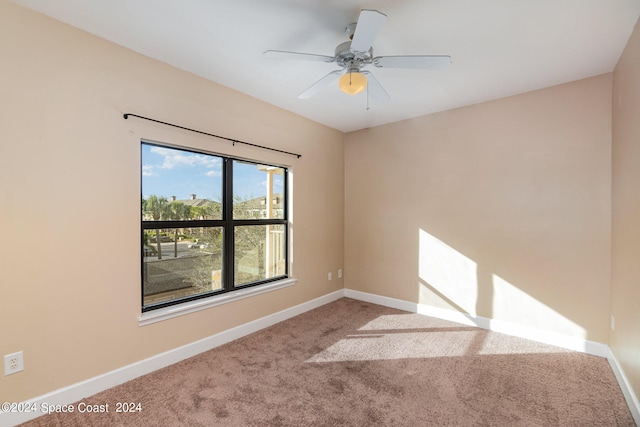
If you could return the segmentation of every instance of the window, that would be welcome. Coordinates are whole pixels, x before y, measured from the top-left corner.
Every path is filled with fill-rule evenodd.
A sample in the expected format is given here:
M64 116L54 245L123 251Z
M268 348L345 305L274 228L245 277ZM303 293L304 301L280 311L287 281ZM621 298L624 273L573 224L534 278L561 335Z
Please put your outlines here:
M230 292L288 277L287 248L287 168L206 153L142 142L141 146L142 172L141 234L142 260L142 311L147 311L187 301Z

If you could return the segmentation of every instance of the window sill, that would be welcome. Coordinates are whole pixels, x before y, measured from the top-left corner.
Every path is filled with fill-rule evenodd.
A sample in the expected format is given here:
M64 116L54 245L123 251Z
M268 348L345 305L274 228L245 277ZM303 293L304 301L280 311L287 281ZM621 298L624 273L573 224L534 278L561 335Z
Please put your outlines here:
M239 300L245 298L272 291L293 285L298 281L294 278L287 278L262 285L244 289L198 300L188 302L143 313L138 317L138 325L143 326L155 323L216 306Z

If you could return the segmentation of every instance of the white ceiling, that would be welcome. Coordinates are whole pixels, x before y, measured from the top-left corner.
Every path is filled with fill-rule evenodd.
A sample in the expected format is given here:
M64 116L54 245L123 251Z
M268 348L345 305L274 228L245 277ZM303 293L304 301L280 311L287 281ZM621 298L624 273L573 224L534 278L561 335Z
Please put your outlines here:
M640 14L640 0L389 0L385 1L323 0L13 0L17 3L141 53L339 130L347 132L520 93L612 71ZM347 39L343 28L356 20L361 9L377 9L389 17L373 45L374 56L431 54L451 55L453 63L444 71L369 68L391 96L391 101L367 109L366 92L352 97L339 91L336 83L310 99L300 100L296 96L327 73L337 68L335 64L265 58L263 52L270 49L332 55L336 46Z

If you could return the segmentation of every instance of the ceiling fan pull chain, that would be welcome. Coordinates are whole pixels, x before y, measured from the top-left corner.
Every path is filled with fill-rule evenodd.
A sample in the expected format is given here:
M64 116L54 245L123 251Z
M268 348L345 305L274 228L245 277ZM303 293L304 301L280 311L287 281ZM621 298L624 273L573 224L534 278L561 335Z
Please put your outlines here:
M370 108L369 103L369 86L367 83L366 92L366 110L367 112Z

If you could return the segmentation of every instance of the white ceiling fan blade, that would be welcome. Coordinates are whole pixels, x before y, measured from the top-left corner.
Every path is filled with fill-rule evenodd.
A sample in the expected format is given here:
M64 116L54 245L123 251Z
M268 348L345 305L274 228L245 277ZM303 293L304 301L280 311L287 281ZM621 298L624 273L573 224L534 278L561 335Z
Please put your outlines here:
M335 57L325 55L321 55L305 53L294 52L275 50L267 50L262 54L270 58L279 59L291 59L324 62L330 63L335 61Z
M411 56L383 56L374 58L373 63L376 67L383 68L395 68L418 69L431 69L436 70L445 68L452 63L451 57L447 55L415 55Z
M300 94L299 93L298 98L303 99L307 99L317 94L318 92L326 87L337 79L339 75L343 73L343 70L336 70L329 73L323 77Z
M379 82L370 71L361 71L366 76L368 81L367 86L368 93L374 101L379 102L379 103L388 101L390 98L390 96Z
M376 10L361 10L351 44L351 52L367 52L371 47L377 35L386 21L387 16Z

